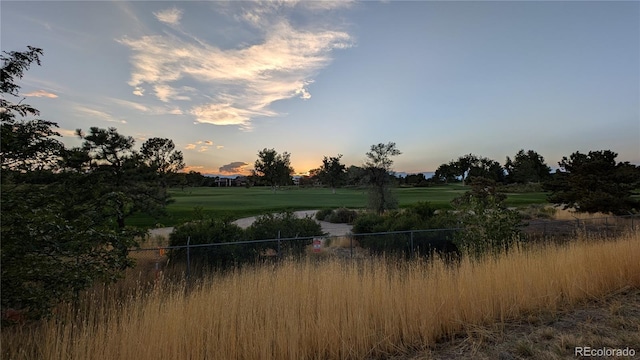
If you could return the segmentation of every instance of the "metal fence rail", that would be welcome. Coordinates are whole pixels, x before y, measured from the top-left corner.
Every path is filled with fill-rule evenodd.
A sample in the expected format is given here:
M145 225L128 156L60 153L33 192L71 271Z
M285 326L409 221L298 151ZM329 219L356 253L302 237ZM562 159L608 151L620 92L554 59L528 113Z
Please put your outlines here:
M407 257L424 256L437 252L441 254L457 252L457 248L452 246L455 233L463 229L462 227L451 228L412 230L355 234L343 236L320 236L264 239L227 242L222 239L213 239L207 244L190 244L190 237L186 239L186 245L172 246L161 246L131 249L129 254L139 260L152 264L151 268L157 273L167 267L167 263L182 263L184 275L189 278L194 270L226 264L234 264L253 257L254 261L276 261L284 257L302 257L334 255L349 259L360 258L378 254L395 254ZM623 216L565 220L546 220L524 221L522 225L521 240L532 241L561 238L570 238L578 233L602 236L615 236L628 229L635 230L640 223L640 214ZM364 253L363 246L367 249Z

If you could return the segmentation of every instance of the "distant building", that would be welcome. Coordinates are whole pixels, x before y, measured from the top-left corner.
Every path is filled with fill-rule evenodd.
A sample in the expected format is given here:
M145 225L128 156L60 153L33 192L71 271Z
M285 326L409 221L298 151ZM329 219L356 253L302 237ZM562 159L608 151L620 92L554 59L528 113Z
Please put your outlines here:
M234 186L238 186L238 187L242 186L246 186L248 183L248 177L244 176L237 176L233 181Z

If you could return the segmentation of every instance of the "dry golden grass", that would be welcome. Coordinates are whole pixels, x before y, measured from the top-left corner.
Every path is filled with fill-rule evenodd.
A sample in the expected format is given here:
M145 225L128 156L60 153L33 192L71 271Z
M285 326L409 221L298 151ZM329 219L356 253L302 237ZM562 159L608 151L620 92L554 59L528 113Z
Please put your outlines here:
M566 245L516 250L499 258L476 263L465 260L456 268L439 262L398 262L370 260L348 261L336 259L326 261L290 262L241 270L206 280L185 292L184 288L156 287L148 292L141 291L125 300L113 298L100 301L88 298L76 315L70 311L60 314L60 320L52 320L27 328L6 330L2 334L3 358L14 359L357 359L390 355L433 346L438 340L451 337L463 330L468 332L487 324L497 324L540 311L551 312L584 299L599 298L623 288L640 288L640 232L623 235L613 241L582 239ZM531 345L525 340L517 347L522 354L529 354ZM476 336L490 336L479 332Z
M573 306L568 306L559 311L546 311L542 310L524 315L509 322L488 324L483 326L468 325L453 339L440 342L434 347L424 351L418 351L391 357L394 360L454 360L537 359L543 360L576 359L575 347L589 346L594 348L605 347L616 349L634 349L637 357L640 350L640 289L625 288L596 299L589 299Z
M579 219L581 220L600 219L613 216L611 214L599 213L580 213L573 210L569 209L556 208L554 216L554 220L574 220Z

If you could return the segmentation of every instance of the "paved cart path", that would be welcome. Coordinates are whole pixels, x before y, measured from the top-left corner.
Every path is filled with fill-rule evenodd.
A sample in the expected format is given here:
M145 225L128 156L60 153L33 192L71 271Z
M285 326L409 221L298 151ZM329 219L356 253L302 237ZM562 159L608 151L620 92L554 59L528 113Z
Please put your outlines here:
M323 232L325 232L332 236L343 236L352 231L352 225L346 224L338 224L322 221L316 221L321 225ZM168 236L173 231L174 227L167 227L148 230L151 236L161 235L159 236ZM233 222L235 224L243 228L247 228L255 221L256 217L248 217L239 219ZM295 215L301 218L308 216L315 220L315 215L318 210L306 210L304 211L298 211L294 212Z

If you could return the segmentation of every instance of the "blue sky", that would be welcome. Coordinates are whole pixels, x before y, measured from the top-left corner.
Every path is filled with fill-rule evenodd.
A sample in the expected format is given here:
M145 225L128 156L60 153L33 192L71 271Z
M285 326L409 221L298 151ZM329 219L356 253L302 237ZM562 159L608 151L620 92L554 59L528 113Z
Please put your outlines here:
M150 137L170 137L184 154L188 168L205 173L236 173L248 171L262 148L291 152L292 166L300 174L320 165L323 156L343 155L343 163L361 165L371 144L394 141L403 154L394 159L396 172L431 172L443 163L470 152L503 162L521 149L538 151L553 168L562 157L577 151L611 149L619 154L618 160L640 164L640 2L343 2L315 1L221 2L114 2L1 1L1 47L3 51L25 50L27 45L44 48L42 67L32 67L20 83L25 101L41 110L41 118L57 122L68 147L81 144L72 134L75 128L115 127L123 134L136 137L138 146Z

